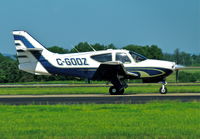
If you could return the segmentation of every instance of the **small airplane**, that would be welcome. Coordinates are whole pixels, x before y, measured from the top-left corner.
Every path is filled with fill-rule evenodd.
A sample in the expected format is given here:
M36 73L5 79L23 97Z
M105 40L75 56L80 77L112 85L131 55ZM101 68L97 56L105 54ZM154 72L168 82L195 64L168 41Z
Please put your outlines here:
M121 95L124 93L124 89L128 87L127 83L127 79L141 79L145 83L155 83L159 82L163 84L159 90L161 94L167 93L166 83L165 79L176 70L176 66L175 62L148 59L145 57L135 52L121 49L117 50L110 49L106 50L86 52L75 53L65 54L60 54L54 53L49 51L35 39L31 35L24 31L13 31L14 40L16 48L18 61L19 61L19 69L36 75L57 75L72 76L86 78L90 80L103 80L111 82L114 85L109 88L109 93L112 95Z

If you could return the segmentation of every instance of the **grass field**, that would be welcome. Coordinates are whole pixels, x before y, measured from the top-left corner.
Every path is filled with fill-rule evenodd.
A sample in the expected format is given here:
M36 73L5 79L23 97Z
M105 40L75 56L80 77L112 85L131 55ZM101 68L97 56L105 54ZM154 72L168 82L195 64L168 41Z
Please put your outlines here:
M108 89L109 89L109 87L45 87L45 88L41 88L41 87L34 87L34 88L30 88L28 87L27 89L26 87L21 88L19 87L19 88L0 88L0 95L19 95L20 94L22 95L22 94L108 94ZM136 84L135 86L130 86L130 87L128 87L125 91L126 94L138 94L138 93L159 93L159 89L161 85L160 84L147 84L147 85L144 85L144 84ZM187 85L187 84L183 84L183 86L167 86L168 90L169 93L195 93L200 92L200 85L195 85L195 86L184 86L184 85ZM188 85L191 85L191 84L188 84Z
M0 105L0 137L4 139L11 138L27 138L31 139L40 138L101 138L175 138L200 138L200 102L188 102L186 103L171 101L169 102L153 102L146 104L107 104L63 105L38 105L14 106Z

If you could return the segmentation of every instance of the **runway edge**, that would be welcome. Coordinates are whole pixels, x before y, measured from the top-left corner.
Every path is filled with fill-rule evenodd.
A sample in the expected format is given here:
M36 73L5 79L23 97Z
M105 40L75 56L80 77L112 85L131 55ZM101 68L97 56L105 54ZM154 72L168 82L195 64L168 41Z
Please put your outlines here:
M175 100L184 102L193 101L200 101L200 93L189 93L185 94L169 94L165 95L155 94L146 94L124 95L114 96L101 94L95 95L97 94L89 95L16 95L12 96L8 95L1 95L0 98L0 104L17 105L29 105L33 104L42 105L52 104L50 105L57 104L122 104L120 103L127 104L140 104L149 102L154 101L162 101Z

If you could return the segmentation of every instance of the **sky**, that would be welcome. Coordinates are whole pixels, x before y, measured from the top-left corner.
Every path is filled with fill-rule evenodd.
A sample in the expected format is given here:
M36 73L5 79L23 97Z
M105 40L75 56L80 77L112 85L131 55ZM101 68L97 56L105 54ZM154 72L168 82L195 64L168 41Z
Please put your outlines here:
M59 46L67 49L71 49L80 42L98 43L106 45L112 43L119 48L130 44L143 45L156 45L162 49L166 53L173 53L176 48L178 48L183 51L193 54L200 54L200 0L0 0L0 53L15 54L15 50L13 37L11 33L14 30L24 30L28 32L46 47Z

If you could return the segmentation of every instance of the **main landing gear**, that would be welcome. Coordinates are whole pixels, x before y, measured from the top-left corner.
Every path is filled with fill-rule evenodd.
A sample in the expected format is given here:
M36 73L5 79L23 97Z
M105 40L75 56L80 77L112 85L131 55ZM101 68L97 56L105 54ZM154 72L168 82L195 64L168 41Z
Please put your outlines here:
M110 87L109 90L110 95L123 95L124 93L125 88L129 87L128 86L125 80L126 79L123 79L118 76L117 77L112 79L111 82L111 83L114 85Z
M161 94L166 94L167 93L167 89L165 85L167 85L167 83L168 82L164 81L162 82L162 86L159 91L160 91Z
M115 88L117 87L111 86L109 89L110 96L111 95L123 95L125 89L124 88L120 89Z

